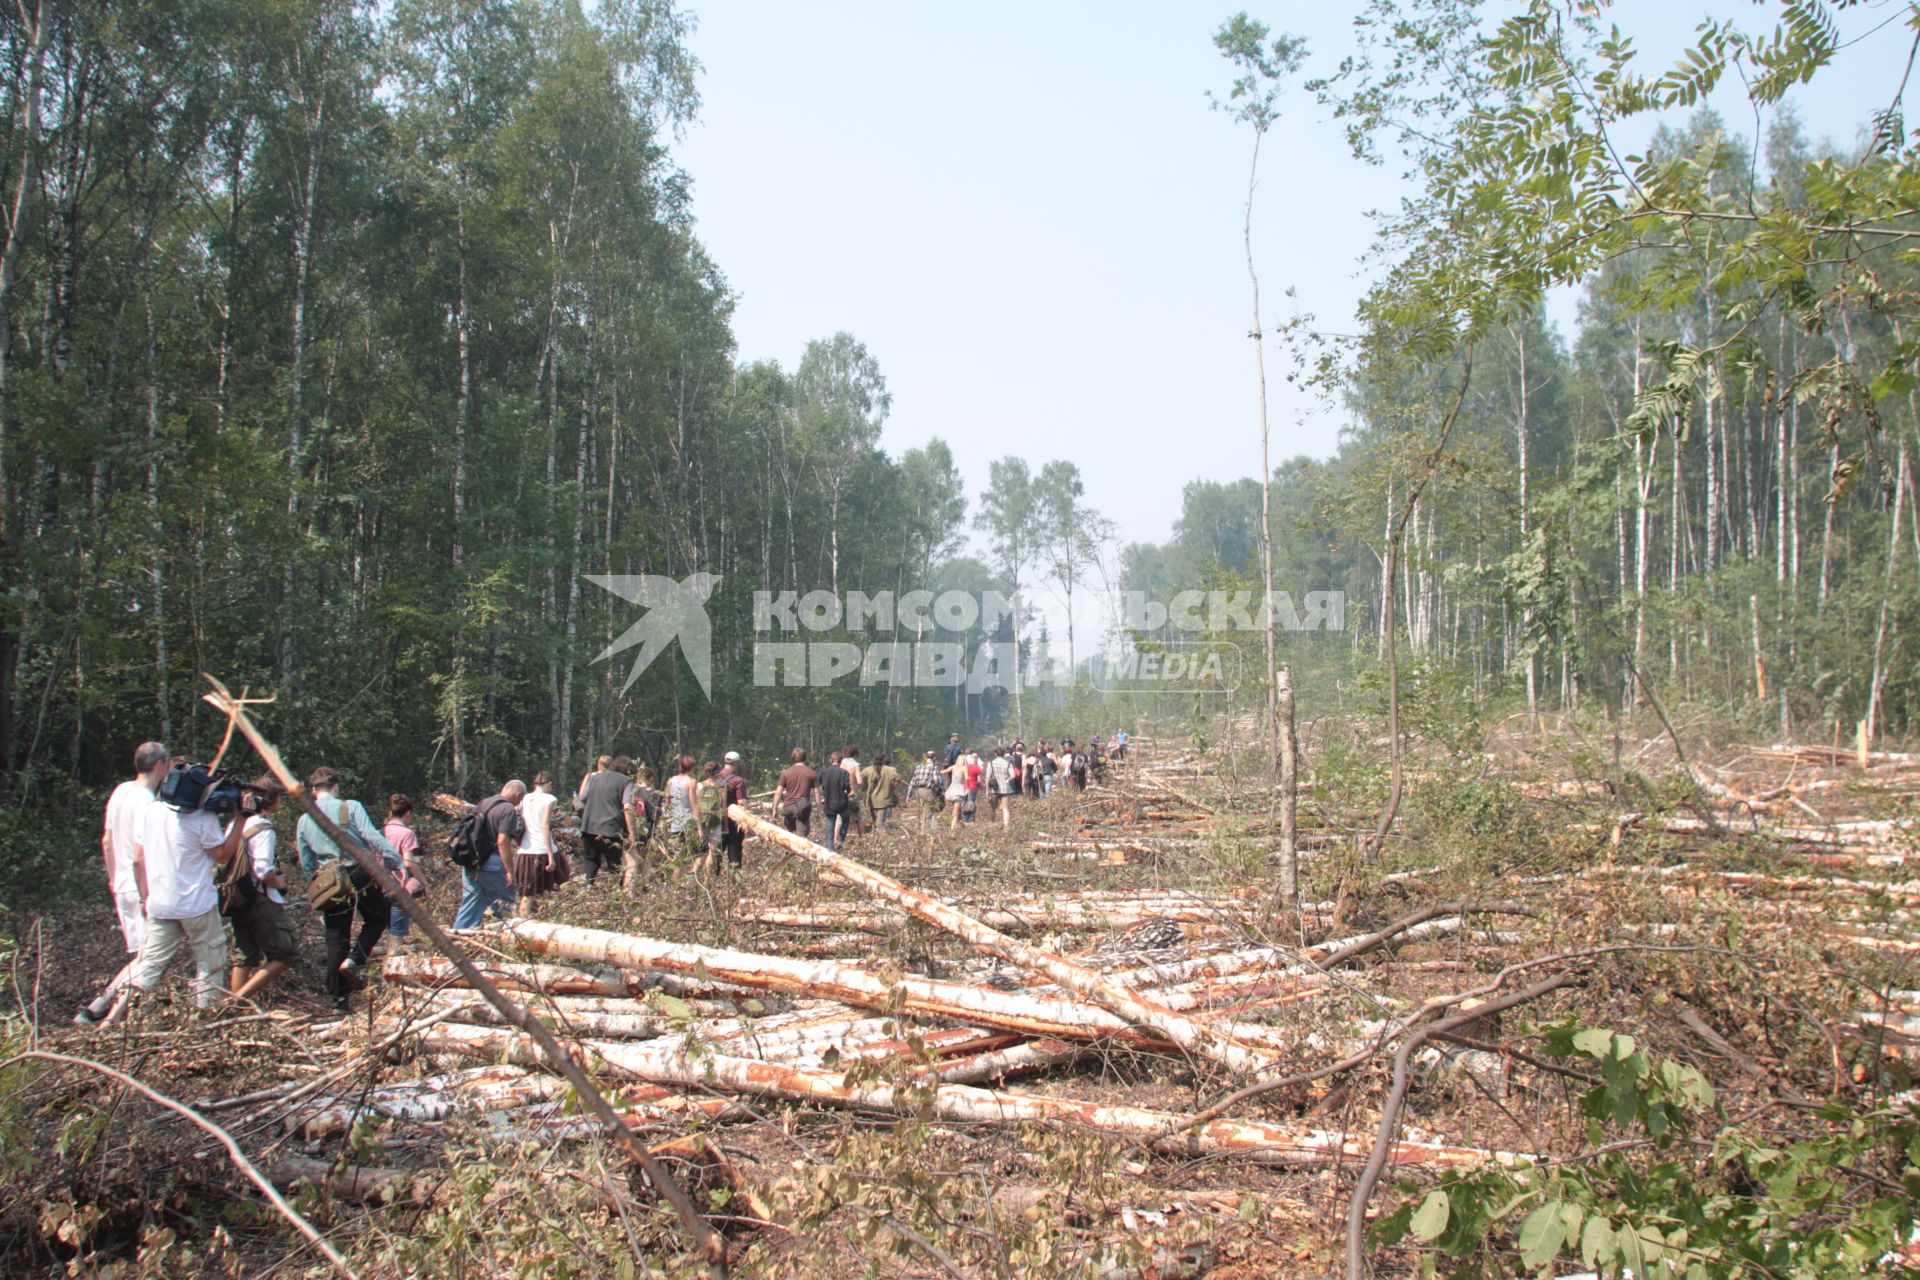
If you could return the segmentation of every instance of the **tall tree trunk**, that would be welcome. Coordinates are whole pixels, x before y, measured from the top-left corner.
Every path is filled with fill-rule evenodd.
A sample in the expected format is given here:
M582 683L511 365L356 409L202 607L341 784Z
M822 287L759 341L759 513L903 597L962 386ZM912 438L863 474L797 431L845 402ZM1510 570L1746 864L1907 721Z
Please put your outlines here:
M563 771L568 767L572 741L573 693L576 665L574 652L578 634L580 561L583 549L587 501L588 459L592 434L592 408L595 384L594 326L590 315L585 326L585 346L582 363L575 475L573 527L568 565L561 682L557 735L559 746L554 765Z
M1888 628L1888 620L1899 550L1902 510L1904 505L1908 477L1909 445L1902 439L1899 451L1886 563L1876 628L1870 691L1865 718L1865 742L1870 745L1877 733L1880 703L1886 672L1884 654Z
M1277 735L1280 758L1279 794L1280 892L1283 906L1289 910L1297 909L1299 903L1297 830L1298 744L1295 723L1295 707L1290 664L1278 667L1276 684L1278 716Z
M291 316L287 463L289 479L287 509L289 531L298 526L303 472L304 427L303 418L304 363L307 334L307 294L313 251L321 160L324 148L325 94L323 89L312 109L308 130L308 151L300 202L294 226L294 292ZM293 557L289 556L283 568L282 607L277 616L277 683L289 692L295 687L295 642L291 625L294 598Z
M1528 382L1526 331L1523 323L1517 322L1508 329L1515 342L1518 361L1518 385L1516 399L1515 427L1518 477L1517 497L1520 540L1523 550L1527 547L1531 531L1529 475L1530 393ZM1537 655L1534 649L1535 609L1530 602L1523 610L1522 623L1526 669L1525 684L1529 724L1537 729L1539 722L1537 675Z
M46 34L45 3L39 0L34 9L20 95L21 107L20 148L17 166L17 181L10 208L4 250L0 250L0 580L11 582L15 578L16 514L13 487L12 429L14 412L11 358L14 336L13 314L15 287L24 246L31 231L41 99L41 75ZM0 766L14 760L15 734L16 667L21 653L21 638L9 613L0 612Z
M1266 671L1269 749L1268 778L1275 779L1281 768L1277 649L1272 604L1275 590L1274 553L1271 512L1271 482L1269 410L1264 358L1264 336L1259 283L1251 244L1251 224L1261 143L1265 128L1256 129L1243 212L1243 248L1251 295L1252 325L1250 336L1255 344L1260 416L1261 526L1263 581L1263 636Z
M466 540L466 466L472 401L471 320L469 289L469 248L464 219L464 190L456 193L456 285L455 314L457 378L453 437L451 562L454 573L454 589L463 615L471 602L463 571ZM464 794L472 770L465 730L467 651L465 619L457 619L452 640L453 653L452 672L447 708L455 793Z
M1686 516L1683 494L1682 460L1684 451L1684 438L1681 422L1677 416L1673 422L1673 447L1671 461L1670 489L1669 574L1668 590L1670 596L1678 595ZM1680 671L1680 629L1677 619L1668 619L1669 653L1669 678L1677 681Z
M152 556L151 587L157 685L157 709L163 743L172 739L169 678L170 665L165 616L165 549L167 544L161 526L159 491L159 465L160 397L157 362L157 329L150 283L145 292L145 308L147 327L145 344L147 471L147 496Z

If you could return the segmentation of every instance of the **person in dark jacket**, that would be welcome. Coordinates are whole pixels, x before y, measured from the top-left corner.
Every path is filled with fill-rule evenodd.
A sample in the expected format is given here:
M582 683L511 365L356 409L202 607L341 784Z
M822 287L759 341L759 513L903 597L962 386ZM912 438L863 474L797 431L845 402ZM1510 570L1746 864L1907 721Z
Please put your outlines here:
M725 756L720 780L725 789L727 806L748 806L749 793L740 754L730 750ZM737 870L742 866L745 831L730 815L724 819L722 834L722 848L728 865Z
M601 766L584 778L578 793L582 836L582 851L586 885L592 888L603 868L611 880L624 862L624 850L632 838L630 810L622 803L631 781L625 774L615 769L611 759L601 756Z
M841 753L835 752L830 755L828 766L819 774L819 788L822 799L822 808L826 823L825 845L829 850L837 851L841 841L851 828L853 778L841 765Z

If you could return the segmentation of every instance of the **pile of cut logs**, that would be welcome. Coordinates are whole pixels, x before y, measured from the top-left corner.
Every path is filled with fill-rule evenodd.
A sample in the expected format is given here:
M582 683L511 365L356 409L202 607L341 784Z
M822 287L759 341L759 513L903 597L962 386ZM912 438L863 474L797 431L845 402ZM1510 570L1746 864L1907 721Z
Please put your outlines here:
M1370 1141L1322 1129L1101 1103L1005 1086L1008 1079L1110 1051L1176 1053L1210 1060L1243 1079L1270 1079L1301 1062L1394 1042L1406 1023L1390 1019L1312 1034L1267 1020L1266 1012L1363 985L1363 975L1335 970L1383 946L1448 936L1465 928L1461 916L1440 914L1304 950L1258 945L1170 936L1174 946L1070 960L1015 937L1040 912L1069 904L998 900L990 911L930 896L735 808L728 814L753 833L865 889L877 905L789 913L750 903L750 915L770 924L855 930L908 915L964 939L992 962L978 981L879 971L839 961L699 945L524 919L462 938L486 975L568 1039L572 1051L605 1079L623 1082L615 1103L633 1127L682 1126L694 1116L719 1121L752 1114L746 1098L773 1098L866 1111L927 1113L948 1122L1043 1122L1122 1135L1184 1153L1219 1153L1289 1167L1367 1156ZM393 997L383 1003L374 1031L380 1040L413 1040L433 1057L433 1075L336 1099L317 1095L286 1124L314 1140L345 1131L365 1117L432 1124L458 1112L504 1136L566 1136L589 1128L529 1037L472 992L444 957L417 953L392 956L383 966ZM1206 898L1160 893L1087 895L1076 908L1103 920L1222 922L1248 905L1233 895ZM1394 1142L1389 1157L1400 1164L1461 1165L1523 1157L1424 1137Z

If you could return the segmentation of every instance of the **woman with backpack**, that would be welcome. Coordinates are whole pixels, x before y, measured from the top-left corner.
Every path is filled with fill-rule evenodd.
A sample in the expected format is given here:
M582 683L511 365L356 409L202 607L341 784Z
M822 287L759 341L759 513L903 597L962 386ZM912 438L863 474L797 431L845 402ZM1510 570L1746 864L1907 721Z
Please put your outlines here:
M697 843L700 850L696 866L703 874L718 870L727 801L727 787L719 776L720 764L709 759L702 767L702 777L696 790L695 811L698 832Z

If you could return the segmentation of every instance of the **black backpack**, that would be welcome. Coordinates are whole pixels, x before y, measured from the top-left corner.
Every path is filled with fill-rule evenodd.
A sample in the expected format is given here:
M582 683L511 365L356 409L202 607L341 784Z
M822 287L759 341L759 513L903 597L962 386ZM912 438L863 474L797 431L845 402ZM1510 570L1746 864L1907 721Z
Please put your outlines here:
M486 854L480 844L480 809L476 806L468 810L458 821L453 831L449 857L454 865L466 869L478 868L486 859Z

